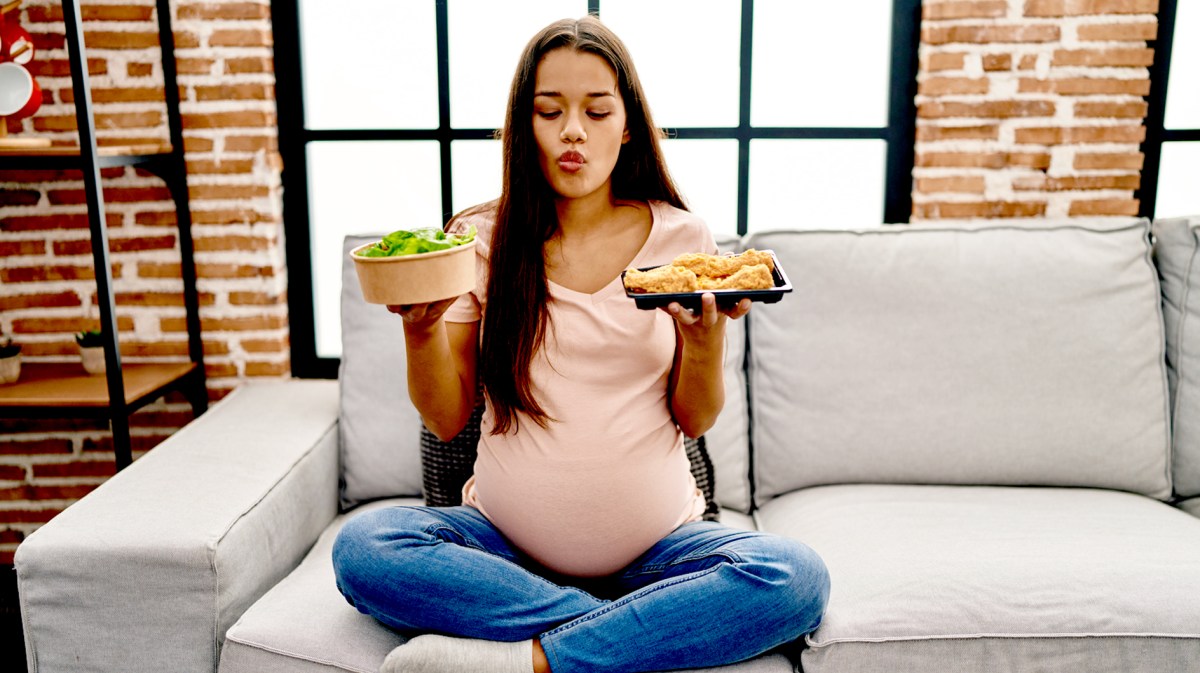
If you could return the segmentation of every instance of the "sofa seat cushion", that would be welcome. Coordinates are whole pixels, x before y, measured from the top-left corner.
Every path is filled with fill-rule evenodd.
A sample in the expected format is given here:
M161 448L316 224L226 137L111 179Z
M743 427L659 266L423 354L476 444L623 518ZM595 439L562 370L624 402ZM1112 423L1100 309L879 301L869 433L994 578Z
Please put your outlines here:
M811 488L775 498L757 512L762 530L798 538L816 550L827 563L833 583L824 623L808 637L801 664L806 673L829 671L929 671L984 672L997 670L1162 672L1192 670L1200 656L1200 530L1200 520L1164 503L1132 493L1087 489L883 485L842 485Z
M1197 517L1200 517L1200 497L1194 497L1176 504L1183 510Z
M390 650L404 643L404 638L351 607L336 589L330 552L337 533L348 518L376 508L394 505L421 505L420 499L406 498L369 503L339 517L327 528L304 560L294 571L254 604L228 632L220 661L219 673L328 673L338 671L375 673ZM720 668L721 673L792 673L793 665L781 654L769 654L737 665ZM729 525L753 528L753 521L748 515L722 510L721 521Z

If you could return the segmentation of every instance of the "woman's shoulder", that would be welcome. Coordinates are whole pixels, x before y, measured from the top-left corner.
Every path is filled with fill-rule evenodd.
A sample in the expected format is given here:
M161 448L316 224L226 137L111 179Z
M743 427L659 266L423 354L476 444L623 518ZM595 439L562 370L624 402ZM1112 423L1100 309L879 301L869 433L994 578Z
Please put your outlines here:
M476 245L478 253L486 256L489 250L496 219L496 213L497 201L490 201L466 209L453 216L446 226L446 231L450 233L465 233L473 226L475 227L477 241Z
M664 239L663 244L673 248L678 247L690 252L704 251L709 252L709 248L715 248L713 236L704 219L696 214L663 201L648 201L654 218L655 226L660 229L659 234Z

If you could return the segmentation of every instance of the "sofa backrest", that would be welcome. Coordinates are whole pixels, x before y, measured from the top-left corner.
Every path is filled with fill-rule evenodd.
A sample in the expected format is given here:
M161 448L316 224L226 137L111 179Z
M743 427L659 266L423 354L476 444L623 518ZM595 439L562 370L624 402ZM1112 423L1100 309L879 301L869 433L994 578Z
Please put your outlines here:
M807 486L853 482L1080 486L1127 490L1159 498L1170 497L1168 404L1158 280L1151 259L1147 220L1112 223L996 223L960 226L893 226L861 231L783 231L752 234L744 247L774 250L795 289L778 304L756 307L750 316L748 378L752 406L755 500L759 504L776 495Z
M404 339L400 318L379 305L368 304L363 300L349 250L378 239L370 236L347 236L344 241L341 299L342 359L339 372L340 390L339 426L341 471L341 503L344 508L366 501L388 497L422 495L420 418L407 393ZM726 405L716 425L706 435L706 445L715 474L715 501L724 507L744 512L750 512L749 459L749 431L744 370L745 322L730 326L726 352ZM717 242L722 250L736 250L741 240L735 237L718 237Z
M1167 351L1166 355L1172 403L1173 433L1173 471L1175 492L1182 497L1200 496L1200 262L1200 216L1156 220L1153 225L1155 262L1161 278Z

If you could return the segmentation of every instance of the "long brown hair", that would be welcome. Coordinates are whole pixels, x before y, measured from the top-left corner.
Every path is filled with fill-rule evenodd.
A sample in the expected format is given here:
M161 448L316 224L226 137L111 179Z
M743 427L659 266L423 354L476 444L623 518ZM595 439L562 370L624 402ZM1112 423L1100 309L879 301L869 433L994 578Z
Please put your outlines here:
M543 344L550 320L544 246L558 229L555 194L541 171L532 124L537 65L548 52L562 47L599 55L614 69L626 113L629 140L622 147L611 178L614 198L629 200L661 200L680 208L686 207L666 169L659 142L661 132L654 126L648 105L628 51L618 37L591 15L577 20L565 19L545 27L526 45L512 83L503 133L503 180L491 246L487 299L480 355L480 371L485 393L492 404L495 422L492 434L502 434L513 428L519 430L517 412L522 412L544 428L551 419L533 394L529 371L532 358Z

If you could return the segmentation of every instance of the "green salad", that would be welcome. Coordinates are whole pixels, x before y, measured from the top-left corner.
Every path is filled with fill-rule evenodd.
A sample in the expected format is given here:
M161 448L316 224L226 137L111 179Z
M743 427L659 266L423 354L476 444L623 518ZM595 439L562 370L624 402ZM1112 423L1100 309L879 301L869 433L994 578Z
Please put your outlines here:
M476 233L476 229L473 224L465 234L449 234L438 228L425 228L410 230L399 230L389 234L372 246L358 253L361 257L388 257L410 255L449 249L466 244L474 240Z

